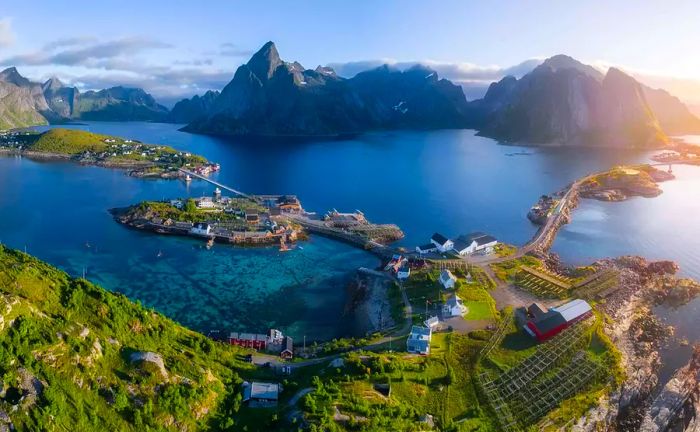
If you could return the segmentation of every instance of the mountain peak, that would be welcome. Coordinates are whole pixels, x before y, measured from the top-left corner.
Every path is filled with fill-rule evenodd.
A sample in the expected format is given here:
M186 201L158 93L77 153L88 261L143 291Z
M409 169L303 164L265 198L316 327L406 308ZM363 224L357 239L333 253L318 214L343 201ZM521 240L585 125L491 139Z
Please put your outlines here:
M20 75L16 68L17 67L10 67L0 72L0 81L2 81L17 85L18 86L25 86L31 84L28 79Z
M57 90L61 88L65 87L64 83L58 78L56 76L52 76L51 78L44 83L42 87L45 91L48 90Z
M265 81L272 77L273 74L277 67L283 64L275 45L272 41L269 41L260 48L251 58L248 62L247 65L250 69L261 81Z
M583 73L597 80L603 80L603 74L592 66L584 64L570 56L562 54L558 54L547 59L542 63L540 67L547 67L555 72L560 70L573 69Z

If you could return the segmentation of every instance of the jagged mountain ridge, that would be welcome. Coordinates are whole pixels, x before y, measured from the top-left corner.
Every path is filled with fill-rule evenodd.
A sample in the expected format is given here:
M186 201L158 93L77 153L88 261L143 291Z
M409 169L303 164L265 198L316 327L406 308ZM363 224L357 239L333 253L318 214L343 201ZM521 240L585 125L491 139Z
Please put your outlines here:
M297 62L286 62L281 59L274 43L268 42L245 64L239 67L230 83L224 88L210 110L188 125L185 130L195 132L228 135L285 136L327 136L359 133L373 129L462 127L466 102L461 88L444 79L439 79L436 72L421 66L404 71L383 67L364 72L351 79L340 78L331 68L318 66L315 70L307 69Z
M167 121L173 123L189 123L195 120L200 116L209 111L217 97L220 95L220 91L213 91L209 90L202 96L196 95L191 98L182 100L176 103L168 115Z
M559 55L549 59L521 78L507 77L490 86L484 98L469 103L470 126L477 128L484 135L510 142L522 142L536 144L596 145L626 147L653 147L665 145L668 141L664 127L675 125L668 131L674 133L692 123L692 116L680 102L650 89L618 69L612 67L604 74L567 56ZM689 113L684 120L677 120L679 113ZM655 100L649 97L649 92L654 92Z
M16 68L12 67L0 72L0 129L7 129L54 123L61 123L74 120L128 121L132 120L155 121L163 120L168 112L166 108L156 103L153 97L140 89L117 87L99 91L91 91L81 94L77 88L67 86L55 77L48 80L43 84L33 82L19 74Z

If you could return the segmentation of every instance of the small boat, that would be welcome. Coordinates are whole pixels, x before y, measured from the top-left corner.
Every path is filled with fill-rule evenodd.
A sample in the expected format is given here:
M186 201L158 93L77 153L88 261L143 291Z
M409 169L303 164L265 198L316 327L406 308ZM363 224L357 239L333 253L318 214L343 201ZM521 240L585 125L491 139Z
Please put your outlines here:
M300 250L304 250L305 249L301 246L299 245L296 247Z
M211 238L207 241L206 246L206 247L208 250L212 248L214 244L214 238Z
M163 256L163 254L161 250L159 250L157 254L158 259L159 258Z
M192 181L192 179L188 173L185 178L185 181L188 183Z
M86 241L85 243L85 247L87 248L91 248L91 244L90 243Z

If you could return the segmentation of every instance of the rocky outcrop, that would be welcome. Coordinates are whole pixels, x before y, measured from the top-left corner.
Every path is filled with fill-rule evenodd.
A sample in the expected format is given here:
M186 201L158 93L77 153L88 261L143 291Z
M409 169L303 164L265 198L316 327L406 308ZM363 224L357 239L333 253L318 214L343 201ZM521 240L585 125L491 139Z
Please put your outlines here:
M700 414L697 410L695 402L700 396L700 345L695 345L694 354L686 366L678 370L665 386L654 400L644 417L640 428L640 432L661 432L669 430L673 425L676 430L685 430L685 425L684 419L697 419Z
M137 351L130 354L129 358L131 363L135 366L144 371L149 372L157 371L163 379L168 379L168 373L163 360L159 353Z
M675 399L671 395L674 384L670 384L668 396L654 399L659 382L658 374L661 364L659 350L672 335L673 329L663 324L652 312L652 307L660 302L665 303L668 297L660 295L659 281L671 279L678 268L674 263L666 261L650 262L640 257L627 256L612 260L602 260L594 264L601 268L613 268L620 274L619 287L610 293L599 306L611 319L606 321L605 330L622 354L622 363L626 376L624 383L611 394L600 400L598 405L577 422L573 428L574 431L616 430L625 431L637 431L660 414L669 413L662 408ZM673 289L668 289L666 293L671 294ZM651 430L667 430L663 428ZM667 421L669 416L664 417Z

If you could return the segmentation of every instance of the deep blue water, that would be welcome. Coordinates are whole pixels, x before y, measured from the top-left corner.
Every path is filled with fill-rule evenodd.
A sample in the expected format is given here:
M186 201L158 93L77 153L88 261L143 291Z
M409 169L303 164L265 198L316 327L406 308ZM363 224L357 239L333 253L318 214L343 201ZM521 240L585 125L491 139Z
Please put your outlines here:
M110 289L123 292L195 329L264 330L272 324L295 335L321 339L363 332L362 324L342 314L348 278L358 266L375 266L377 261L366 253L316 236L300 250L282 254L275 249L240 249L220 245L207 252L198 241L153 235L129 230L113 222L106 209L143 200L211 194L212 186L195 180L189 188L183 182L133 179L119 171L61 163L42 163L16 158L0 158L0 240L14 247L22 248L76 275L86 266L88 278ZM307 210L362 210L372 221L399 224L407 235L402 244L411 247L425 242L435 230L451 236L476 230L486 231L509 243L523 244L537 229L524 217L539 195L559 189L580 176L618 164L646 161L649 153L628 151L553 149L504 146L469 131L403 132L368 134L352 140L305 143L245 143L179 132L176 125L140 123L92 123L78 127L199 153L223 165L217 180L251 193L290 193L298 195ZM585 200L553 248L569 261L579 262L628 252L679 261L688 275L698 276L698 208L688 204L690 194L699 191L698 168L679 169L679 180L663 186L667 193L653 200L635 199L625 203L609 204Z

